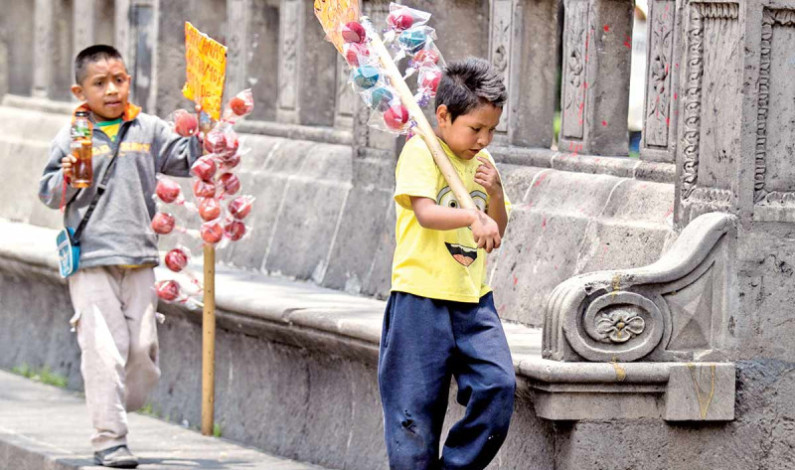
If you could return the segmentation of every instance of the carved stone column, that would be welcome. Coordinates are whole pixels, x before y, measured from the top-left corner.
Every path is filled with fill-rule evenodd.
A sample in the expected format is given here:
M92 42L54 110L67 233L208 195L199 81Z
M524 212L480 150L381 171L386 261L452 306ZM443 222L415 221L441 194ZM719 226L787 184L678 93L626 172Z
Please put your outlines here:
M641 157L645 160L673 163L675 159L676 135L678 112L677 102L680 98L676 90L678 83L678 72L682 66L678 40L681 27L680 22L681 15L677 15L677 2L673 0L653 0L649 3L647 52L647 61L643 135L640 148Z
M621 0L564 0L565 20L564 25L561 104L562 112L560 150L600 155L628 155L628 137L627 122L632 30L632 2Z
M54 38L55 32L53 26L54 4L54 0L35 0L33 55L34 59L33 66L33 80L31 93L34 97L43 98L48 98L54 67L52 56L54 48Z
M281 122L308 125L334 125L334 107L336 91L336 71L337 51L324 43L324 34L314 15L313 2L301 0L281 0L280 12L278 94L277 120Z
M492 62L503 74L508 91L508 102L504 109L498 132L506 135L508 144L550 148L554 134L553 125L555 106L555 88L558 43L557 20L558 2L554 0L496 0L492 2L491 19L490 57Z
M739 22L739 5L735 3L713 3L700 2L688 4L683 12L685 24L684 36L685 44L684 69L681 73L679 113L679 144L677 150L677 177L676 220L682 227L701 214L714 211L736 212L738 205L738 174L741 155L742 116L743 53L742 28Z
M250 119L272 120L276 119L277 75L273 65L278 63L279 11L279 0L230 0L226 3L229 28L226 85L225 96L229 97L245 88L251 88L256 105Z

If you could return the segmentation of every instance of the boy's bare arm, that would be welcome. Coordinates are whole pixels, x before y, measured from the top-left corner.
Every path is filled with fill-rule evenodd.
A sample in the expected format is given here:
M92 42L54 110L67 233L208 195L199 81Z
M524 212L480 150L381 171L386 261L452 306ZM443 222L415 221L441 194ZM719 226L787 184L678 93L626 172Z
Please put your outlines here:
M481 156L478 159L481 163L475 173L474 181L485 188L489 196L488 215L496 222L499 227L500 236L504 236L508 221L508 216L505 207L504 192L500 176L496 169L489 159Z
M501 238L499 226L493 219L481 211L439 206L434 200L422 197L411 197L412 208L418 221L423 228L437 230L452 230L465 227L471 227L474 238L479 248L483 248L490 252L501 245Z

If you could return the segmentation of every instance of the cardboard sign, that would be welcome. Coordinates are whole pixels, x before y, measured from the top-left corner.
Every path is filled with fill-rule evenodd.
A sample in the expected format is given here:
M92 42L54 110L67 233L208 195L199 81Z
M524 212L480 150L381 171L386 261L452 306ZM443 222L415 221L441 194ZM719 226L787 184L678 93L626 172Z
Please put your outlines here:
M344 41L341 35L341 27L350 21L359 21L359 0L314 0L314 11L323 28L327 35L327 39L332 42L341 54Z
M182 91L185 97L201 106L203 110L216 120L220 120L222 98L225 78L226 54L226 47L202 33L190 23L186 22L185 27L186 81Z

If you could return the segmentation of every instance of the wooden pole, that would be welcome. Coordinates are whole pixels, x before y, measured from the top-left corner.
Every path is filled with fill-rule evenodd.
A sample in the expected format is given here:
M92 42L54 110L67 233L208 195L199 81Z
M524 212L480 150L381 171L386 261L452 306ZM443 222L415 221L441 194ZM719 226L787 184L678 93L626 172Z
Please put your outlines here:
M417 124L417 134L421 136L430 150L434 160L462 208L469 209L477 209L469 193L466 189L437 139L436 134L420 108L397 67L379 36L371 26L367 31L370 37L373 48L392 86L396 91L402 102Z
M212 435L214 426L214 378L215 372L214 361L215 339L215 298L214 294L215 288L214 284L215 278L215 247L209 244L204 244L204 275L203 290L204 298L202 328L203 345L202 364L202 418L201 431L203 435Z

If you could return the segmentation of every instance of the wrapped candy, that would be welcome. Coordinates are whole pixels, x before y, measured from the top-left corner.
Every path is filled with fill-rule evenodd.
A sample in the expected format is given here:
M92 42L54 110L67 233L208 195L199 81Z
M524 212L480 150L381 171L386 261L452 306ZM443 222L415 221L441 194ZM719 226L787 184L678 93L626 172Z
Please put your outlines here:
M427 13L404 6L393 2L390 5L390 12L386 20L388 26L392 29L399 32L404 31L410 28L424 25L429 19L431 15Z
M378 82L380 75L378 68L366 64L358 67L353 70L351 79L356 86L360 89L368 89L373 87Z
M384 112L384 116L383 118L386 125L389 129L397 131L403 130L409 120L409 114L407 108L401 104L391 106Z
M395 95L389 88L383 87L379 87L374 90L370 96L370 104L372 108L383 112L389 109L393 100L395 99Z
M205 181L197 178L194 182L193 187L193 192L195 197L200 198L211 198L215 197L216 193L216 184L212 182Z
M204 148L206 152L214 154L220 154L226 151L225 132L217 126L207 133L204 139Z
M178 301L179 299L183 298L181 286L176 280L164 280L156 282L155 289L158 298L170 302Z
M346 43L364 43L366 39L366 33L364 28L359 22L353 21L354 22L349 22L343 25L341 32L341 36Z
M225 195L234 195L240 190L241 186L239 178L235 174L227 172L220 176L219 181L221 183Z
M240 92L229 101L229 108L234 115L238 117L242 117L250 114L253 110L254 104L253 95L250 89L247 89Z
M427 42L430 36L429 34L430 28L422 27L417 28L412 28L404 31L399 35L398 40L400 44L406 51L409 55L414 55L424 49Z
M190 170L193 175L204 181L210 182L217 171L217 166L215 160L210 156L204 156L195 161Z
M254 198L250 196L239 196L231 201L228 206L229 213L236 219L241 220L245 218L250 212L253 204Z
M173 112L171 118L174 123L174 131L183 137L189 137L197 134L199 130L199 123L195 114L191 113L184 109L179 109Z
M241 239L246 233L246 225L242 221L236 220L232 220L227 222L224 226L224 235L232 241L237 241Z
M421 66L423 65L430 66L439 64L440 59L440 55L438 51L433 47L427 47L427 46L416 53L413 60L414 63Z
M215 219L219 217L221 212L221 206L219 202L216 198L204 198L200 203L198 207L199 214L202 219L206 221L210 221Z
M240 153L236 153L230 157L226 157L221 160L222 167L227 170L232 169L238 166L241 160L241 156Z
M178 183L173 180L158 174L156 189L155 193L160 200L168 204L178 202L181 198L181 189Z
M203 223L200 229L200 235L203 241L208 244L214 245L219 242L223 239L224 232L222 224L217 220L213 220L208 222Z
M361 64L369 60L370 56L370 50L365 44L355 43L346 43L343 47L344 56L348 64L353 67L357 67Z
M160 212L153 217L151 224L151 227L155 233L163 235L169 234L173 231L175 224L175 220L174 216L168 213Z
M180 246L167 252L164 258L164 262L168 269L175 272L180 272L188 265L190 257L189 252L186 248Z
M421 67L418 74L418 89L420 93L426 93L433 97L435 96L442 76L442 72L436 65L431 67Z

